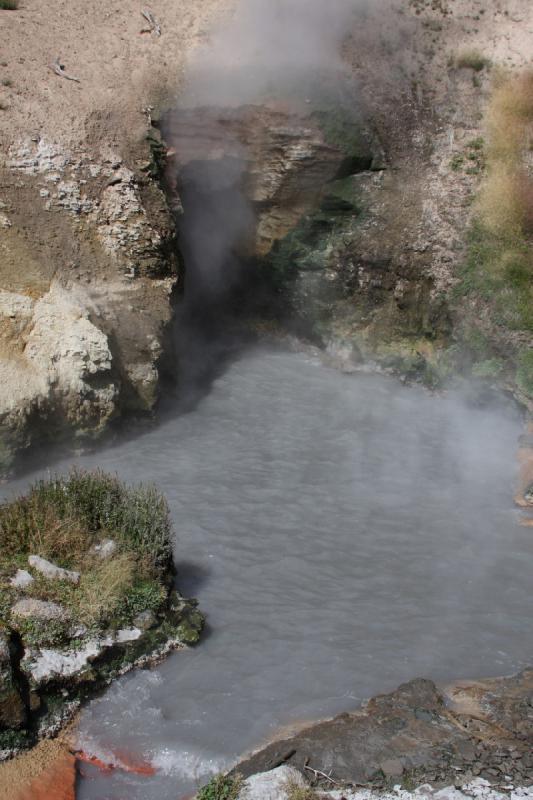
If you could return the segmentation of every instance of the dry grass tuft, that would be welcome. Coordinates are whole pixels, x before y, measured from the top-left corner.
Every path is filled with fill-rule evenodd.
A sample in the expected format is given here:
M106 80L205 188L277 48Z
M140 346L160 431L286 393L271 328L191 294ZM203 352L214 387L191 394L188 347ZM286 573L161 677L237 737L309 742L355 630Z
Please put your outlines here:
M319 800L321 796L317 791L310 786L301 786L293 780L288 780L284 787L286 794L288 800Z
M497 80L486 116L486 121L488 133L488 154L490 159L515 165L520 162L523 152L530 150L533 143L533 71L529 71L519 76L500 76Z
M497 163L492 165L487 179L482 186L477 203L477 210L483 222L491 232L501 235L516 237L520 235L524 229L526 220L530 212L525 204L528 192L527 188L528 180L518 169L510 168L507 164Z
M533 232L533 179L527 169L528 155L533 143L533 72L527 72L521 75L500 78L493 93L486 117L488 135L487 158L488 174L480 193L478 208L481 220L490 232L513 238L523 235L527 236Z
M136 563L131 554L122 554L100 564L82 575L79 587L77 601L79 608L81 621L89 625L99 622L111 616L123 600L128 589L132 586L136 572Z

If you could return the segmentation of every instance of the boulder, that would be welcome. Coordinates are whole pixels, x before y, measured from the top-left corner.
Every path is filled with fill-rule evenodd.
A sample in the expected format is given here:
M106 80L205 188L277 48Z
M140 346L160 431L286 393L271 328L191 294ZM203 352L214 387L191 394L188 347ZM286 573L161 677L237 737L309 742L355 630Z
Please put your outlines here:
M79 583L80 577L80 573L62 568L37 555L30 555L28 558L29 565L48 579L66 580L75 584Z
M286 800L289 796L290 788L295 787L304 789L310 787L300 772L294 768L286 765L282 765L270 771L253 775L248 778L243 784L238 796L238 800Z
M16 575L10 579L10 585L16 588L23 589L27 587L33 583L34 579L32 575L26 570L18 569Z
M157 619L153 611L149 610L144 611L139 613L133 620L133 625L142 631L146 631L153 627L157 624Z
M12 616L23 618L33 618L46 621L67 619L67 612L63 607L55 603L48 601L44 601L33 598L25 598L16 602L11 611Z

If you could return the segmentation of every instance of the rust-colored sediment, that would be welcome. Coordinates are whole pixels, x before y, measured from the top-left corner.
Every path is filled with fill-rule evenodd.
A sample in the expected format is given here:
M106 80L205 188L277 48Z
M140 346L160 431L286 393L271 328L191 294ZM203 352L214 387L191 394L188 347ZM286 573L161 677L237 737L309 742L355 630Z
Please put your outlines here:
M151 764L143 759L135 757L128 753L121 751L113 751L113 763L107 763L96 757L87 754L83 751L77 751L76 756L77 760L82 763L86 763L96 767L102 772L107 773L117 769L140 775L151 776L155 774L156 770Z
M66 739L44 740L30 751L0 765L0 800L75 800L76 758L69 750Z

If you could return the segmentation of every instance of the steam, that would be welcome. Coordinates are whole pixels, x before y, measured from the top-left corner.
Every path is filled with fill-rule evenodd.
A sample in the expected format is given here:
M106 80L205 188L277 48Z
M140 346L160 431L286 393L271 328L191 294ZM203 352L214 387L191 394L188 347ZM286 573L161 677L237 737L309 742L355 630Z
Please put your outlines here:
M282 102L300 110L324 95L333 103L346 105L353 112L361 103L350 69L343 63L342 44L347 35L368 14L390 0L240 0L234 12L213 34L208 44L196 51L188 66L184 89L179 98L177 109L168 115L162 126L165 139L176 152L175 161L169 168L168 183L175 188L183 206L183 213L178 222L180 245L185 264L184 299L177 318L177 348L182 386L207 374L222 358L230 316L238 300L238 290L249 266L246 255L255 239L255 210L244 188L249 161L246 144L228 121L231 110L249 105L269 105Z
M185 106L213 104L226 106L253 102L266 95L283 93L297 81L304 85L310 85L317 75L343 70L341 44L346 34L368 10L371 4L375 9L382 0L241 0L231 20L215 33L210 45L197 52L190 65L186 89L179 103Z

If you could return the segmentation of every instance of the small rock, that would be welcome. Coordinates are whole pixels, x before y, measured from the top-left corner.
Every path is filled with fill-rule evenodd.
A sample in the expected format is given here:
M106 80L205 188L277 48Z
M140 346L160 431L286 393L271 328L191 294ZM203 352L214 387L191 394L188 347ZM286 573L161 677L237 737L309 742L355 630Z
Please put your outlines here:
M456 744L456 750L459 756L461 756L464 760L469 761L474 761L476 758L476 752L475 747L473 743L469 741L461 741Z
M137 640L142 635L142 631L138 627L134 627L129 629L121 629L117 632L116 637L116 643L124 643Z
M117 549L117 545L115 541L111 539L104 539L92 548L93 552L98 555L102 559L106 559L111 557L115 553Z
M387 778L400 777L403 775L404 769L402 762L398 759L387 759L381 762L380 767L382 771Z
M61 619L65 619L67 615L65 609L56 603L30 598L24 598L16 602L11 611L11 615L23 618L34 618L44 620Z
M139 613L133 620L133 625L143 631L149 630L150 628L154 627L157 622L157 619L154 613L150 610L146 610Z
M80 573L73 571L64 569L54 564L39 556L33 555L28 556L28 564L48 579L67 580L75 584L79 583L80 577Z
M19 588L25 588L32 584L34 580L33 576L26 570L18 569L16 575L10 579L10 583L12 587Z

